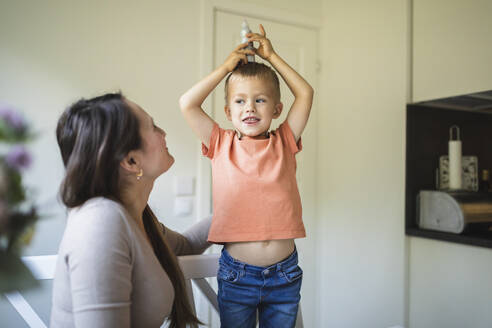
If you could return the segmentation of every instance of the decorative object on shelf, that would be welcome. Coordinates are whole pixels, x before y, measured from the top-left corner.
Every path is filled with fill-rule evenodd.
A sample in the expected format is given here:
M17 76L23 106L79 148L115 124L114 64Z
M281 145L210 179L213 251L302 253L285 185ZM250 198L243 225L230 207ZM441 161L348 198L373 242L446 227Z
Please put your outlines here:
M467 227L472 226L478 227L485 231L492 226L492 198L488 195L478 193L462 192L455 192L431 191L421 190L417 197L417 224L422 229L426 229L453 233L458 234L464 232Z
M33 137L25 120L16 110L0 102L0 293L28 288L37 284L31 273L20 259L21 248L30 241L34 230L33 226L38 217L35 207L30 201L25 187L22 182L22 173L30 166L32 159L24 144Z
M483 168L480 181L479 191L482 192L489 192L491 191L490 180L490 175L489 170Z
M462 156L461 165L461 173L462 189L468 191L478 191L479 187L478 178L478 160L476 156ZM444 155L439 157L439 190L449 190L450 177L450 173L449 166L450 164L448 155Z
M463 186L462 181L462 146L460 138L460 128L456 125L452 125L449 130L449 136L450 138L448 144L449 168L449 189L456 190L462 189ZM453 131L457 132L456 133L456 140L453 136Z

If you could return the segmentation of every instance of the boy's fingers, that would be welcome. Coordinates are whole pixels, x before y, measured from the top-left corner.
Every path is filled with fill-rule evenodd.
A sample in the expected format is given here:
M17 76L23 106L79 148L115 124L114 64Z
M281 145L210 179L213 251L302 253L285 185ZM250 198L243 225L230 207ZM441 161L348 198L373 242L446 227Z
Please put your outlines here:
M263 39L264 41L264 38L258 37L251 37L247 40L250 42L260 42L260 44Z
M262 24L259 24L260 32L262 36L266 36L266 33Z
M249 38L257 37L258 38L264 38L264 35L263 35L256 33L249 33L245 35Z
M242 43L235 48L235 52L236 51L240 50L244 48L248 45L248 42L243 42L245 43Z
M240 56L245 55L254 55L255 53L255 51L251 49L247 48L243 49L241 49L236 51L236 53L240 55Z

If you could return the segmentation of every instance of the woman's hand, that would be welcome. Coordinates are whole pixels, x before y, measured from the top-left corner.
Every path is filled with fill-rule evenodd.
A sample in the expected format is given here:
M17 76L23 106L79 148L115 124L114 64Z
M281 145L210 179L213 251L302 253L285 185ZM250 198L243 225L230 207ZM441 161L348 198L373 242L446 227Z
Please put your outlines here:
M235 48L227 58L225 61L222 66L229 72L233 71L238 65L247 63L247 55L255 55L255 51L251 49L247 49L246 47L248 46L248 42L239 45Z
M249 33L245 35L248 37L248 42L258 42L259 46L256 50L256 54L260 56L262 58L268 61L275 52L271 43L269 39L267 38L266 37L266 33L262 24L259 25L260 30L260 34L256 33Z

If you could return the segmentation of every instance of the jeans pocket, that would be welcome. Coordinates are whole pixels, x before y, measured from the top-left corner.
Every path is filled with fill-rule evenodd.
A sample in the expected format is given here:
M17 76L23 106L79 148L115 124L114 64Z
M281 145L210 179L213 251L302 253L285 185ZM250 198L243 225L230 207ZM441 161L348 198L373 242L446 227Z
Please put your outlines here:
M238 271L228 267L220 266L217 274L217 278L224 281L231 282L237 282L239 279L240 275Z
M293 282L303 277L303 271L297 264L284 269L283 269L282 273L288 282Z

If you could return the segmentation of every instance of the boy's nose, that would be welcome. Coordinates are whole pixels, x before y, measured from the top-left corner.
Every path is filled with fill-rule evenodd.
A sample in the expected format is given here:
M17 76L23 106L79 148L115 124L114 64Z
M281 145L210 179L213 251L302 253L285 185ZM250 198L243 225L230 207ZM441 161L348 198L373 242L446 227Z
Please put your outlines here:
M246 111L249 112L255 111L255 108L254 103L248 102L247 106L246 107Z

